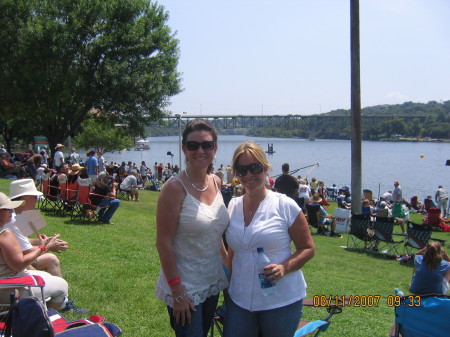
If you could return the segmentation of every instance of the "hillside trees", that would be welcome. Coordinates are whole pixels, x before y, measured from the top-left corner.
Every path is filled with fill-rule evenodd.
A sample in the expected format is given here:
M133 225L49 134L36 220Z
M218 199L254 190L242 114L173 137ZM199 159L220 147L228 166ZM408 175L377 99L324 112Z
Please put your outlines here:
M0 5L0 107L2 116L29 122L33 125L34 134L43 134L49 139L50 149L70 136L77 133L83 121L91 116L90 111L95 111L114 122L128 125L131 135L142 134L145 124L162 116L171 96L180 92L180 75L176 69L179 55L178 42L166 24L168 16L163 7L145 0L1 0ZM21 128L12 131L23 136Z

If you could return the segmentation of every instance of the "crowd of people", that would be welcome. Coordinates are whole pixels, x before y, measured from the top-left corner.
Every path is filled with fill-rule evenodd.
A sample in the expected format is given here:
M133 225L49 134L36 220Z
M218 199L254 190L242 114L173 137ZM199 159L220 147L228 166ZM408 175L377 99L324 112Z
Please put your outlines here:
M222 290L225 298L224 337L258 337L288 337L292 336L302 315L303 300L306 295L306 281L300 269L314 257L315 247L308 224L306 210L308 206L317 207L319 216L318 233L337 237L335 219L325 211L329 200L336 200L339 208L350 209L352 200L349 185L339 189L334 185L325 188L325 182L316 178L292 177L288 163L282 164L282 174L274 179L269 176L271 168L264 150L256 143L246 142L236 147L231 165L214 168L213 164L219 147L217 132L211 124L201 118L188 122L182 134L182 148L186 161L186 167L183 171L176 165L156 163L150 168L143 160L139 166L131 162L118 164L113 162L107 164L101 152L88 151L85 162L73 147L68 160L64 159L62 143L56 146L52 169L42 153L32 155L24 165L13 169L33 179L20 179L11 183L10 198L0 192L0 277L37 273L46 279L46 296L51 298L49 306L58 309L65 308L81 310L68 300L68 285L62 274L59 260L53 252L68 250L68 244L57 234L50 237L41 234L35 239L29 239L21 234L15 222L16 215L35 208L37 198L43 195L36 187L48 176L55 187L62 179L74 184L85 178L91 183L92 203L100 207L99 221L111 224L111 219L121 203L116 197L118 191L124 192L129 200L139 202L139 191L147 186L163 182L157 205L156 219L157 231L156 245L161 265L155 295L166 305L170 324L176 336L206 337ZM394 217L402 227L409 212L424 212L431 207L440 208L444 218L448 211L448 193L442 186L422 203L416 195L407 202L403 197L400 183L395 180L393 189L374 201L371 191L364 190L361 213L373 216ZM431 242L417 253L410 291L416 294L430 293L447 293L450 276L450 260L443 248L436 242ZM259 254L263 250L268 263L259 270ZM268 288L274 289L269 295L264 291Z

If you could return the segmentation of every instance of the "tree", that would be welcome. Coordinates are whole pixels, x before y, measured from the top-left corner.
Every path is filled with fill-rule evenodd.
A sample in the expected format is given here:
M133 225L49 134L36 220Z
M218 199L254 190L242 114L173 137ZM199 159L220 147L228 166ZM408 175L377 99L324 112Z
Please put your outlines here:
M82 124L82 131L75 136L74 141L77 147L88 149L94 148L96 151L109 152L131 147L133 145L133 141L123 133L122 129L113 125L106 118L92 118L84 121Z
M180 75L176 70L179 55L178 42L166 24L168 16L163 7L145 0L1 0L0 5L0 103L8 104L8 109L15 111L16 116L33 122L36 133L41 133L48 138L51 148L62 142L69 136L77 133L83 121L89 117L89 111L95 109L117 123L126 123L133 135L141 134L148 121L157 119L164 115L170 97L180 92Z

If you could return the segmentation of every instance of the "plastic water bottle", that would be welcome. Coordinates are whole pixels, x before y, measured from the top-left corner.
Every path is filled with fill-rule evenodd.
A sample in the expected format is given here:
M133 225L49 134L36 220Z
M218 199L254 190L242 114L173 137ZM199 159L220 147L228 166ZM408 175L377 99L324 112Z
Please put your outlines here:
M263 295L265 296L269 296L275 293L275 284L268 280L265 280L264 271L264 267L265 267L270 264L270 260L268 258L264 253L264 248L262 247L258 247L257 250L258 254L256 262L256 266L259 279L262 290Z

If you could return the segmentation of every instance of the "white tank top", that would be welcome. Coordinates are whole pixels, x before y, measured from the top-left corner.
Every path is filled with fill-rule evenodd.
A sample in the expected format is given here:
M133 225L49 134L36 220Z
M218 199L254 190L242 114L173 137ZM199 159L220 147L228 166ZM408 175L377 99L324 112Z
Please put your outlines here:
M177 230L173 238L172 244L180 279L186 291L194 306L203 302L209 297L217 294L229 285L222 267L220 250L222 243L222 236L229 224L229 217L227 209L224 204L222 196L216 185L217 194L212 204L208 206L192 196L187 190L182 181L174 176L170 179L176 179L181 183L186 193L181 208ZM168 305L172 307L172 295L164 274L161 268L159 277L157 281L155 295Z

